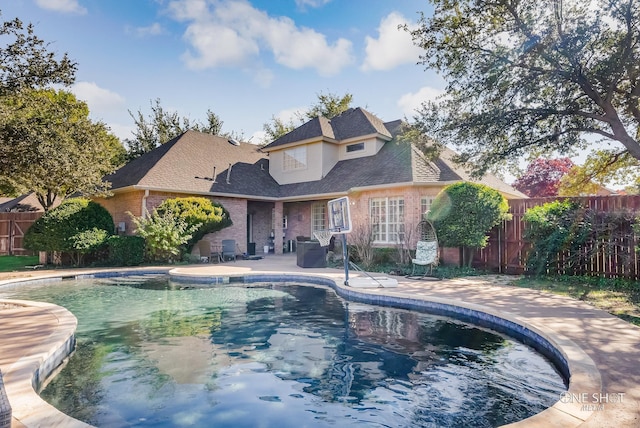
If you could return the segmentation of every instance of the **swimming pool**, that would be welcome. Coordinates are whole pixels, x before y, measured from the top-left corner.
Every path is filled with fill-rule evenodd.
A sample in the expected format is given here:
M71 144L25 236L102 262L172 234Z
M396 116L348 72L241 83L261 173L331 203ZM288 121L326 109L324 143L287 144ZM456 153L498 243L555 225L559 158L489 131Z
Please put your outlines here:
M329 289L291 284L219 285L172 283L165 276L150 278L133 277L72 281L50 284L26 285L2 291L1 297L48 301L69 308L78 318L77 353L43 393L43 397L65 413L98 426L276 426L341 426L348 423L375 426L495 426L523 419L553 404L567 387L553 365L530 348L503 335L445 317L346 302Z

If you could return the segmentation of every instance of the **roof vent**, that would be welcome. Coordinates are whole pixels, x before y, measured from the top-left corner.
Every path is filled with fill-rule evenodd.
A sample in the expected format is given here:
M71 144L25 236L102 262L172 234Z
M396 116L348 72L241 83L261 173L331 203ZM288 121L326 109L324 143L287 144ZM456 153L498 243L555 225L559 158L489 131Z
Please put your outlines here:
M233 145L235 146L239 146L241 144L238 141L232 138L231 138L227 140L229 141L228 142Z

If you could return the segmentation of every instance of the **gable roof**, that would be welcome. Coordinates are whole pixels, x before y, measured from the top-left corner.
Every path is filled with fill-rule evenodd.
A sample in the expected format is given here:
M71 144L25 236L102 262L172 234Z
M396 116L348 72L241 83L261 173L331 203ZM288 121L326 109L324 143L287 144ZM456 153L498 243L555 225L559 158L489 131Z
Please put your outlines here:
M508 195L526 198L526 196L491 174L487 174L480 180L472 180L468 174L452 161L455 152L445 148L439 158L433 161L428 160L413 144L392 140L384 145L376 155L345 160L338 162L326 176L320 180L308 182L280 185L280 197L285 198L303 197L307 195L316 195L347 192L352 189L404 183L429 185L446 184L459 181L474 181L488 186Z
M321 140L339 141L368 135L377 134L385 139L389 140L393 137L383 122L383 121L362 108L351 108L330 119L323 117L317 117L312 119L290 132L280 137L263 148L264 151L269 151L277 147L295 143L314 139Z
M429 162L413 144L393 139L401 130L402 121L398 120L384 123L363 109L351 109L338 121L321 118L313 119L285 136L280 144L287 144L288 138L304 138L314 133L329 138L350 138L359 136L356 131L370 135L374 132L389 138L376 155L339 161L322 179L316 181L279 185L269 173L269 159L256 145L245 143L232 144L225 138L195 131L188 131L127 164L105 179L111 182L113 190L131 187L189 194L234 195L259 199L301 199L307 196L329 195L345 193L351 189L396 184L409 184L440 185L462 180L472 181L467 173L452 161L455 152L445 148L438 159ZM487 174L480 182L511 196L527 197L493 175ZM346 119L354 119L354 125L348 126ZM214 167L216 176L213 180Z
M268 161L263 153L259 152L256 145L245 143L233 144L226 138L190 130L130 162L111 175L104 178L112 184L112 190L133 186L144 188L200 194L212 193L276 197L278 193L278 185L268 173Z

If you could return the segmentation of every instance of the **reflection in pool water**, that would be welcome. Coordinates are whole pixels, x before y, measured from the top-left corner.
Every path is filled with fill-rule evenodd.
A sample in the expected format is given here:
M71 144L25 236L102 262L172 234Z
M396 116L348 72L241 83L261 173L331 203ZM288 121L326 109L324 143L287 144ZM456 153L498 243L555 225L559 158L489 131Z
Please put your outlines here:
M128 277L18 286L0 291L0 297L48 301L68 308L79 318L76 355L42 393L44 398L65 413L97 426L230 426L237 427L361 426L490 427L521 420L552 405L566 388L561 377L548 361L526 346L503 335L444 317L346 302L326 288L282 284L243 286L207 286L170 282L164 277Z

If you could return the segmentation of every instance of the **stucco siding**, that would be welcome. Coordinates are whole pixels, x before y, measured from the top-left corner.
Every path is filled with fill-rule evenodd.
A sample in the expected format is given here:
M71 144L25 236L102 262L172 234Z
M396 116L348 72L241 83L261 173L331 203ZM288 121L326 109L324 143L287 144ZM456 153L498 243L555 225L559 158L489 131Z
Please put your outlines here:
M274 179L280 184L287 184L305 182L319 180L322 178L322 143L319 142L297 147L306 147L306 167L288 171L284 171L284 155L285 151L293 148L272 151L269 155L269 172Z

